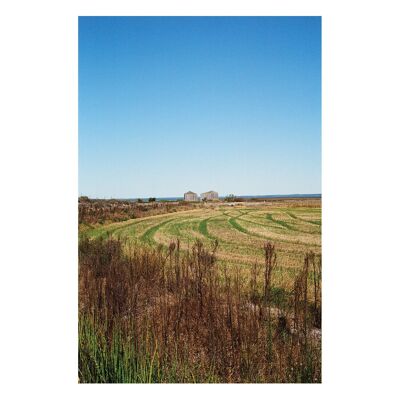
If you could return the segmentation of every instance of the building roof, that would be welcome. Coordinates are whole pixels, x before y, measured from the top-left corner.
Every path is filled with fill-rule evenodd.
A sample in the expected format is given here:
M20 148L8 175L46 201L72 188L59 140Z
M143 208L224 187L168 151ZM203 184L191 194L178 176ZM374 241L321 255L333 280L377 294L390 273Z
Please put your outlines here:
M185 195L188 194L197 194L191 191L187 191L189 192L184 193Z

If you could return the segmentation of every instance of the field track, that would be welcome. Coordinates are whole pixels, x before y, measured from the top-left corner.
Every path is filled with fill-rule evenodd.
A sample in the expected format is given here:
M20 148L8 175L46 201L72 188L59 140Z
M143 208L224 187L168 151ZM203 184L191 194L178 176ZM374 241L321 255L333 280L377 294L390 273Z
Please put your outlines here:
M110 235L127 239L128 242L137 242L153 246L161 245L166 247L172 240L181 239L181 248L188 249L198 239L204 242L206 246L211 246L216 239L219 243L217 255L220 263L227 265L231 264L245 266L250 266L256 262L261 263L263 259L262 247L266 240L275 243L278 256L278 264L282 269L291 270L301 267L306 251L313 251L317 254L321 254L321 207L305 207L269 206L259 205L250 207L242 206L229 207L224 205L215 206L148 217L106 225L84 232L90 237L106 236Z

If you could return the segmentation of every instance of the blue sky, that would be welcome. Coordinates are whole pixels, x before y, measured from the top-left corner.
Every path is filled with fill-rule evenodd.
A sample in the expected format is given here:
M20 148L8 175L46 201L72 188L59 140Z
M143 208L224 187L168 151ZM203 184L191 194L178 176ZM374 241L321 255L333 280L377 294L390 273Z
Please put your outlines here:
M188 189L198 193L215 189L222 195L232 193L238 195L312 193L321 193L321 19L316 17L79 17L79 194L102 198L118 198L182 196Z

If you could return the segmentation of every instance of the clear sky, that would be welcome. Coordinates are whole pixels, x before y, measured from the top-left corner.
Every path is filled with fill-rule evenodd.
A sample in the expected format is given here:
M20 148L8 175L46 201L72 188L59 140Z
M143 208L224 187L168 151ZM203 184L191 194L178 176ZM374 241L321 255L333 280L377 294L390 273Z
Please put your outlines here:
M321 18L315 17L79 17L79 194L91 197L121 198L182 196L185 191L202 192L215 189L220 194L253 195L270 194L321 193Z

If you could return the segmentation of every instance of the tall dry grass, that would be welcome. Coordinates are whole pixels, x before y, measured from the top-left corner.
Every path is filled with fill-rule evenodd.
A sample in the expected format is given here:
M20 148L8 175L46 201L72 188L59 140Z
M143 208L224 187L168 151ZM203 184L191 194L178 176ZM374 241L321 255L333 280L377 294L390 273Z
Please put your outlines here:
M78 221L79 225L101 225L114 222L118 222L155 215L157 215L179 211L189 210L201 206L200 204L190 203L181 201L153 202L140 203L126 200L111 200L89 199L84 197L79 199L78 208Z
M199 241L187 252L181 251L179 241L171 243L168 249L131 246L111 238L94 240L82 239L79 245L79 382L321 382L321 343L319 330L321 318L321 258L311 253L305 256L304 265L293 283L293 291L285 292L275 286L276 255L274 246L267 242L264 247L265 261L264 266L254 266L249 277L244 279L239 268L231 270L218 267L216 262L218 242L209 250Z

